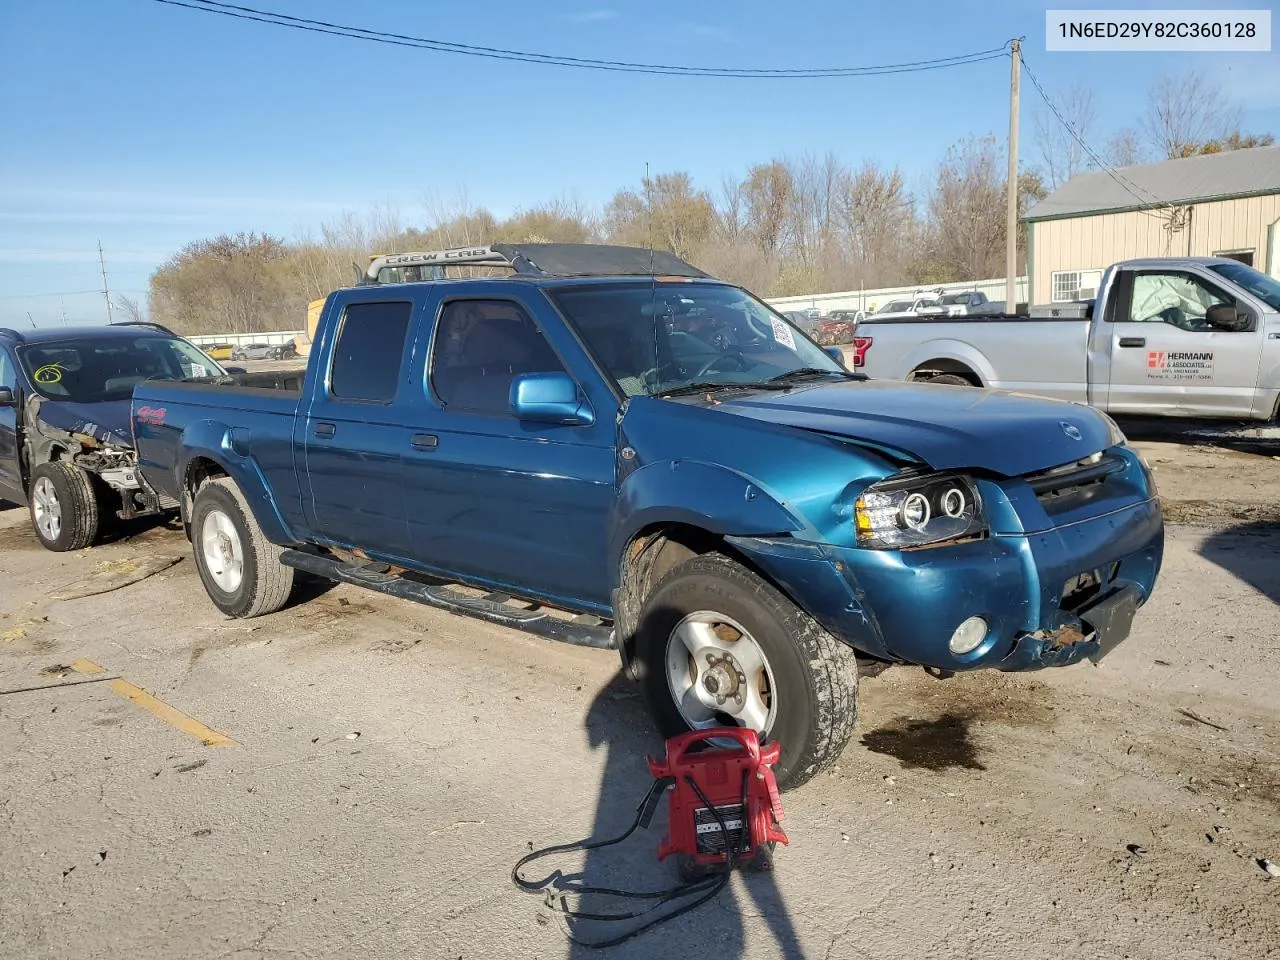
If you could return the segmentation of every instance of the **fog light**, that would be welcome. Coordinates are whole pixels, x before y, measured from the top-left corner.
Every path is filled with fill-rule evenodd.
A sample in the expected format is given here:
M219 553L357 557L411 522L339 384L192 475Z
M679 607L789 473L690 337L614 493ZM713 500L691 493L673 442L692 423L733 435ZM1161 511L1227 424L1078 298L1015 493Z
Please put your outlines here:
M988 630L988 623L981 617L975 616L967 619L959 625L950 638L949 645L950 649L953 654L961 655L969 653L978 647L986 637Z

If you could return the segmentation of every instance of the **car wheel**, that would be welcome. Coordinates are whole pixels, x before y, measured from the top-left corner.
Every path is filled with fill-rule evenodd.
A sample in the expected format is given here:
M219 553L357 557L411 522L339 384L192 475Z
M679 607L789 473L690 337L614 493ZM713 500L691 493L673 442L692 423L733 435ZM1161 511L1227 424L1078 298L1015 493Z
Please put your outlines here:
M192 512L191 534L197 568L210 599L224 614L239 618L252 618L277 611L288 601L294 582L294 569L280 563L281 548L267 540L235 482L225 477L207 482L197 491Z
M928 383L974 387L973 383L962 375L954 374L941 374L930 377L926 382Z
M780 786L795 788L837 760L856 724L858 675L854 651L828 633L773 586L726 556L710 554L692 558L672 570L645 602L637 629L636 657L646 699L664 738L693 729L729 725L747 726L782 746L776 773Z
M68 461L57 461L38 465L33 472L28 497L32 526L42 545L51 551L62 552L83 549L91 544L98 532L99 514L96 496L88 475Z

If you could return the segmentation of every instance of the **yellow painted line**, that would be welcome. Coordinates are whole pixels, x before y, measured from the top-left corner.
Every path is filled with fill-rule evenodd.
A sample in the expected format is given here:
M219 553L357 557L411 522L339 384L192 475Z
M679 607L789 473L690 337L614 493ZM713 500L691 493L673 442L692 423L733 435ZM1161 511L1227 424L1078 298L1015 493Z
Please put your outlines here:
M179 730L199 740L207 746L218 747L236 746L236 742L155 697L146 691L123 679L117 679L108 684L109 689Z
M123 679L114 679L108 685L109 689L177 729L201 741L204 745L214 747L225 747L238 745L235 741L178 710L139 687ZM105 668L91 661L80 659L71 664L71 668L79 673L92 674L106 673Z

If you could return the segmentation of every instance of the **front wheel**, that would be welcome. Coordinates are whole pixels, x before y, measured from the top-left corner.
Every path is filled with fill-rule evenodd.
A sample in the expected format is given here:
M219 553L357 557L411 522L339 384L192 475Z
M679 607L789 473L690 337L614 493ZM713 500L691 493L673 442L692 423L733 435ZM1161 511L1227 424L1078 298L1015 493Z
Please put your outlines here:
M644 605L637 631L636 655L647 701L664 738L690 730L718 726L746 726L781 745L781 757L775 772L780 786L797 787L833 763L844 749L856 723L858 674L854 651L834 638L772 585L727 557L711 553L683 562L662 581Z
M223 613L236 618L250 618L275 612L288 601L294 583L294 569L280 563L281 548L267 540L239 489L231 479L224 477L204 483L197 492L192 510L191 533L196 565L209 597Z
M65 461L55 461L37 466L33 472L28 499L33 529L44 548L58 552L79 550L91 545L99 529L99 513L96 495L88 475L73 464Z

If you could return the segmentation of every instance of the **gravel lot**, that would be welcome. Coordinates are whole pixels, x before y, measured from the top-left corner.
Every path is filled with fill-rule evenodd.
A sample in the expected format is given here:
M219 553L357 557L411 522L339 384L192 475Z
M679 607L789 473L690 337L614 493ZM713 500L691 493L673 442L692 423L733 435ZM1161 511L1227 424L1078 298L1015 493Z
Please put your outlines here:
M643 756L661 747L612 653L566 647L346 587L311 586L293 608L251 623L224 620L206 599L181 535L170 528L133 528L86 552L57 556L38 547L23 509L0 509L0 956L18 958L401 958L598 956L570 945L538 899L514 890L507 873L524 850L625 826L648 782ZM1170 525L1164 575L1133 636L1103 663L1031 675L969 674L942 681L903 667L864 680L860 728L837 770L786 796L790 847L779 851L775 875L737 879L713 904L612 952L620 956L923 958L1280 957L1280 887L1258 860L1280 861L1280 570L1275 493L1280 464L1267 454L1145 444L1172 517L1197 524ZM563 865L597 882L636 886L672 882L673 869L654 860L662 819L623 846ZM141 688L209 729L189 724L131 692ZM160 567L153 575L95 596L53 600L120 583ZM224 734L231 744L203 746L200 732Z

